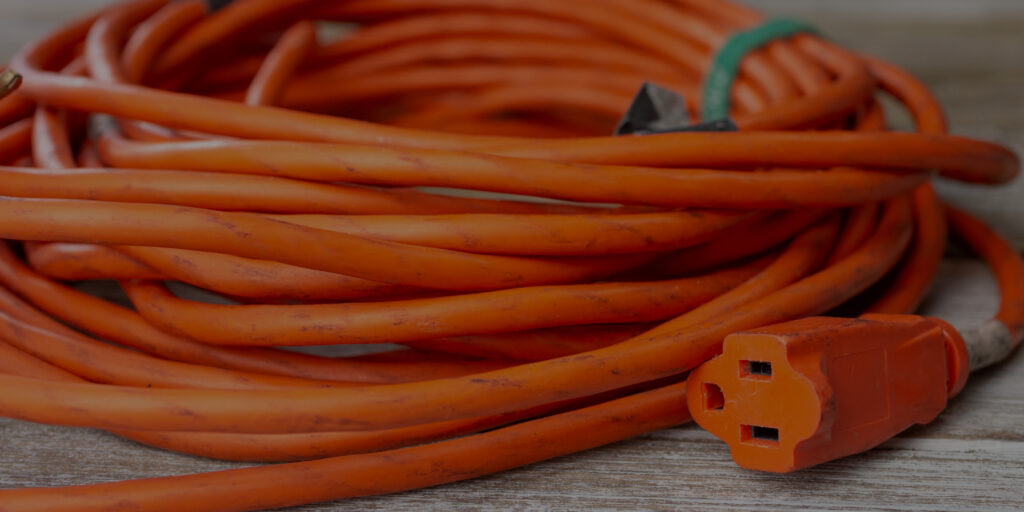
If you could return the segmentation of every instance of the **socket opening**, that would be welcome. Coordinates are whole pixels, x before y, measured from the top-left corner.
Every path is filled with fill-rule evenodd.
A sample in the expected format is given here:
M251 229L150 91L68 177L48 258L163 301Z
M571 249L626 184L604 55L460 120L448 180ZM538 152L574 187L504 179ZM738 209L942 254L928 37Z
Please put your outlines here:
M777 445L779 442L779 437L780 433L778 428L754 425L741 425L741 441L751 443L766 445Z
M764 380L771 380L773 374L772 363L767 361L752 361L744 360L740 362L740 376L744 378L750 378Z
M722 410L724 407L724 394L718 385L711 383L703 383L703 397L705 410Z

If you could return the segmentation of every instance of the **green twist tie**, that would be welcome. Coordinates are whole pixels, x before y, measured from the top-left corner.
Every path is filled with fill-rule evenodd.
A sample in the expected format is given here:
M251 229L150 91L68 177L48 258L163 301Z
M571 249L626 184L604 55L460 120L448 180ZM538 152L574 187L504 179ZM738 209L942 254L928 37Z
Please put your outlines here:
M731 110L731 90L739 71L740 63L747 54L762 47L775 40L787 38L803 33L818 34L817 29L806 22L785 18L771 20L748 31L736 33L717 52L705 81L702 108L702 119L707 120L727 119Z

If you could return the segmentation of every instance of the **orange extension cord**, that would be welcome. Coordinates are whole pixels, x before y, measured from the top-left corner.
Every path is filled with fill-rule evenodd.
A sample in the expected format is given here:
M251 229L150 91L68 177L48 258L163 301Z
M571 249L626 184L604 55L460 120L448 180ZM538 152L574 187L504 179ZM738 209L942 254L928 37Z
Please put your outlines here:
M927 292L945 250L948 221L995 269L1003 296L995 334L1004 356L1024 335L1024 271L1017 252L980 222L939 202L929 182L933 174L983 184L1004 184L1018 175L1019 159L1004 147L948 135L941 108L922 84L893 65L845 50L812 34L778 40L748 55L731 95L737 132L608 137L640 84L648 79L696 99L713 54L731 34L762 23L759 14L716 0L238 0L212 12L202 0L140 0L116 5L58 30L25 48L10 65L24 81L0 106L0 238L0 324L0 415L44 423L100 428L148 445L214 458L288 463L195 475L64 488L0 490L0 510L241 511L413 489L484 475L687 422L685 374L719 352L726 334L834 311L896 313L913 312ZM328 358L280 349L284 346L395 343L407 346L364 357ZM913 114L920 133L886 132L880 92L892 94ZM134 310L84 293L65 282L118 279ZM230 305L201 302L172 294L165 281L182 282L234 300ZM318 44L315 20L357 22L358 28L327 44ZM451 194L450 188L500 194ZM975 357L975 370L994 357Z

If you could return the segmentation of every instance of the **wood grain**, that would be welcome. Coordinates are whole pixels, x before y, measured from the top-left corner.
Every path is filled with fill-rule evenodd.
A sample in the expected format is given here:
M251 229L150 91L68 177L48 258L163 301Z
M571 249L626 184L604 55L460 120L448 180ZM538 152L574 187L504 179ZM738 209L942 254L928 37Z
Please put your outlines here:
M871 452L792 475L767 475L743 471L730 462L726 447L694 426L665 430L611 446L472 481L397 495L294 508L299 511L392 510L762 510L766 509L861 510L1022 510L1024 500L1024 355L1018 353L1012 361L978 375L935 423L909 431ZM866 0L851 2L810 0L752 0L748 3L773 15L791 15L812 21L839 43L900 63L929 83L947 107L954 132L1004 142L1024 152L1024 2L1017 0ZM178 455L139 446L104 433L0 420L0 487L51 486L184 474L239 466ZM996 306L994 286L983 265L973 260L951 260L944 265L941 278L924 309L966 327L990 314ZM0 0L0 58L7 58L22 43L63 20L106 3L102 0ZM942 194L989 219L1024 249L1024 183L1000 190L942 183Z

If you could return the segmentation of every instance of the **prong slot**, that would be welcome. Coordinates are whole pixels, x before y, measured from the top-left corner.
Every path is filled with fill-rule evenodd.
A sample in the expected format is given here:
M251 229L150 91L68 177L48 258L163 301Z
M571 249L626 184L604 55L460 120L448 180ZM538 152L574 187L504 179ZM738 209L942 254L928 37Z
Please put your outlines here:
M722 410L724 407L724 394L719 386L715 384L706 382L703 386L703 395L705 410Z
M773 373L772 363L767 361L749 361L745 360L740 362L740 376L746 378L751 378L765 380L771 380Z
M779 437L780 433L778 428L754 425L741 425L741 440L745 442L749 442L758 444L775 445L779 443Z

